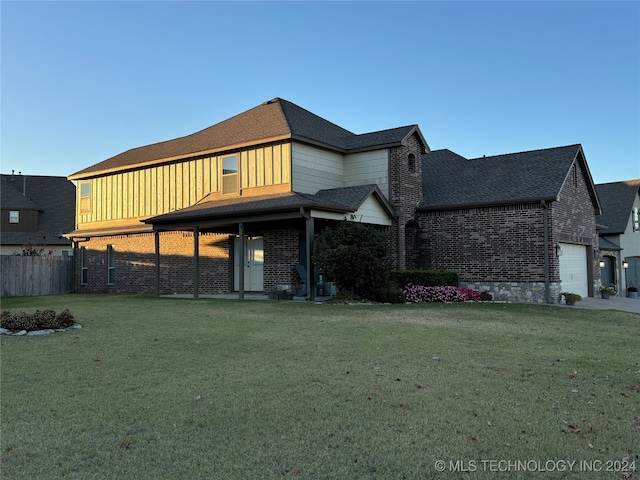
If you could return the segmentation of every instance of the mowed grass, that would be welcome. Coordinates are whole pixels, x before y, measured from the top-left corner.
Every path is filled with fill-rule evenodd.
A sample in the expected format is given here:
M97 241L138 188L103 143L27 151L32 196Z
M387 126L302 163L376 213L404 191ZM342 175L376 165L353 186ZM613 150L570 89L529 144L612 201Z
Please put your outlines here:
M84 329L46 336L1 338L1 474L6 479L153 479L201 478L232 479L289 478L325 479L514 478L623 478L621 470L640 467L640 315L543 306L490 304L377 305L359 306L281 302L176 299L139 296L73 296L3 299L2 309L33 311L37 308L70 309ZM516 467L488 461L530 462Z

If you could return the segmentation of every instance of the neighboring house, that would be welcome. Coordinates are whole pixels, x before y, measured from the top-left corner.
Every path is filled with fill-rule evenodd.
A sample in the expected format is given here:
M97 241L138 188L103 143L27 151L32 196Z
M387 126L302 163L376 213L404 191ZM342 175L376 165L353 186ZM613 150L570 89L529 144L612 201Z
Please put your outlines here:
M640 179L595 185L597 192L602 204L603 212L598 218L598 222L601 226L599 231L600 243L602 285L615 284L622 295L628 286L640 287Z
M601 210L581 146L577 145L469 162L448 151L431 152L417 124L359 135L348 131L288 101L277 98L192 135L130 150L69 176L77 182L77 229L68 234L80 251L77 292L229 293L270 292L282 287L314 282L319 277L310 260L314 233L344 218L373 225L388 232L394 267L453 268L464 283L477 283L505 299L556 302L561 282L590 295L599 281L595 215ZM562 251L565 258L581 265L564 267L556 255ZM306 268L306 279L301 279L296 270L298 262ZM495 198L484 196L485 190L495 193ZM511 174L498 169L509 166Z
M9 175L1 175L1 201L0 254L5 255L21 254L24 249L32 249L44 255L73 255L72 242L62 235L74 228L75 220L75 185L64 177L15 175L13 173Z

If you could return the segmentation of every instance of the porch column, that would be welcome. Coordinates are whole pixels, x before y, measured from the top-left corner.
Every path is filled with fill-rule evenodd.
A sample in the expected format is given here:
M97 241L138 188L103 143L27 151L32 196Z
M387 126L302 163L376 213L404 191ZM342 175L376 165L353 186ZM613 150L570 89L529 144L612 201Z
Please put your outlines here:
M199 298L199 228L200 227L196 226L193 233L194 237L194 269L193 276L194 294L194 298Z
M314 219L309 212L309 214L306 218L306 230L305 234L306 238L305 244L306 248L306 268L307 276L306 281L309 301L315 301L316 294L314 277L313 264L311 257L313 249L314 229Z
M155 230L154 234L155 238L155 259L156 267L155 284L156 296L160 296L160 242L159 231Z
M238 257L239 270L238 274L239 290L239 299L244 299L244 263L245 241L245 228L244 223L239 223L238 227L239 231L239 252L235 252Z

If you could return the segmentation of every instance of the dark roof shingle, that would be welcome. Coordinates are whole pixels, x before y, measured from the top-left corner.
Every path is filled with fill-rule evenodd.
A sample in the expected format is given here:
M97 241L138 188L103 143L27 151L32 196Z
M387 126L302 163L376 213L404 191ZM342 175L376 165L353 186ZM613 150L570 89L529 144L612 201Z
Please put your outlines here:
M598 223L604 225L606 228L599 231L599 235L616 234L621 234L625 231L634 203L635 198L639 191L640 187L640 179L601 184L597 184L595 187L603 209L602 214L597 218Z
M131 149L72 174L69 178L74 180L102 173L128 169L159 162L234 149L271 140L293 138L340 151L345 151L371 148L379 145L398 144L403 141L410 132L417 129L416 125L357 135L318 116L284 99L276 98L193 134L166 141Z
M583 153L580 144L560 147L486 157L469 160L448 150L433 151L423 156L423 201L419 204L419 209L430 210L510 203L508 204L535 202L543 200L556 200L574 161Z
M235 197L226 199L204 200L195 205L173 212L146 219L145 223L159 225L173 223L196 221L248 215L255 215L291 211L297 211L301 208L315 208L344 213L356 211L369 196L375 193L379 201L386 202L376 185L362 185L358 186L322 190L314 194L307 194L294 192L248 197ZM387 211L391 211L390 206Z

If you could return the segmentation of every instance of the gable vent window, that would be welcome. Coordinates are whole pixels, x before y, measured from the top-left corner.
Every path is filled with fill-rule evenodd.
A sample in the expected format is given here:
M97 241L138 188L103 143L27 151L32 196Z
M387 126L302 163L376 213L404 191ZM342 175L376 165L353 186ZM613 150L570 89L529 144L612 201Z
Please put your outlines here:
M576 189L578 186L578 169L576 164L574 164L573 167L573 185Z
M19 211L10 211L9 214L9 223L15 224L19 223Z
M234 156L230 156L222 158L222 194L227 194L238 193L238 158L235 154Z
M416 158L414 154L409 154L408 157L408 171L413 173L414 172L416 171Z
M91 213L91 185L88 181L80 184L80 213L82 214Z

